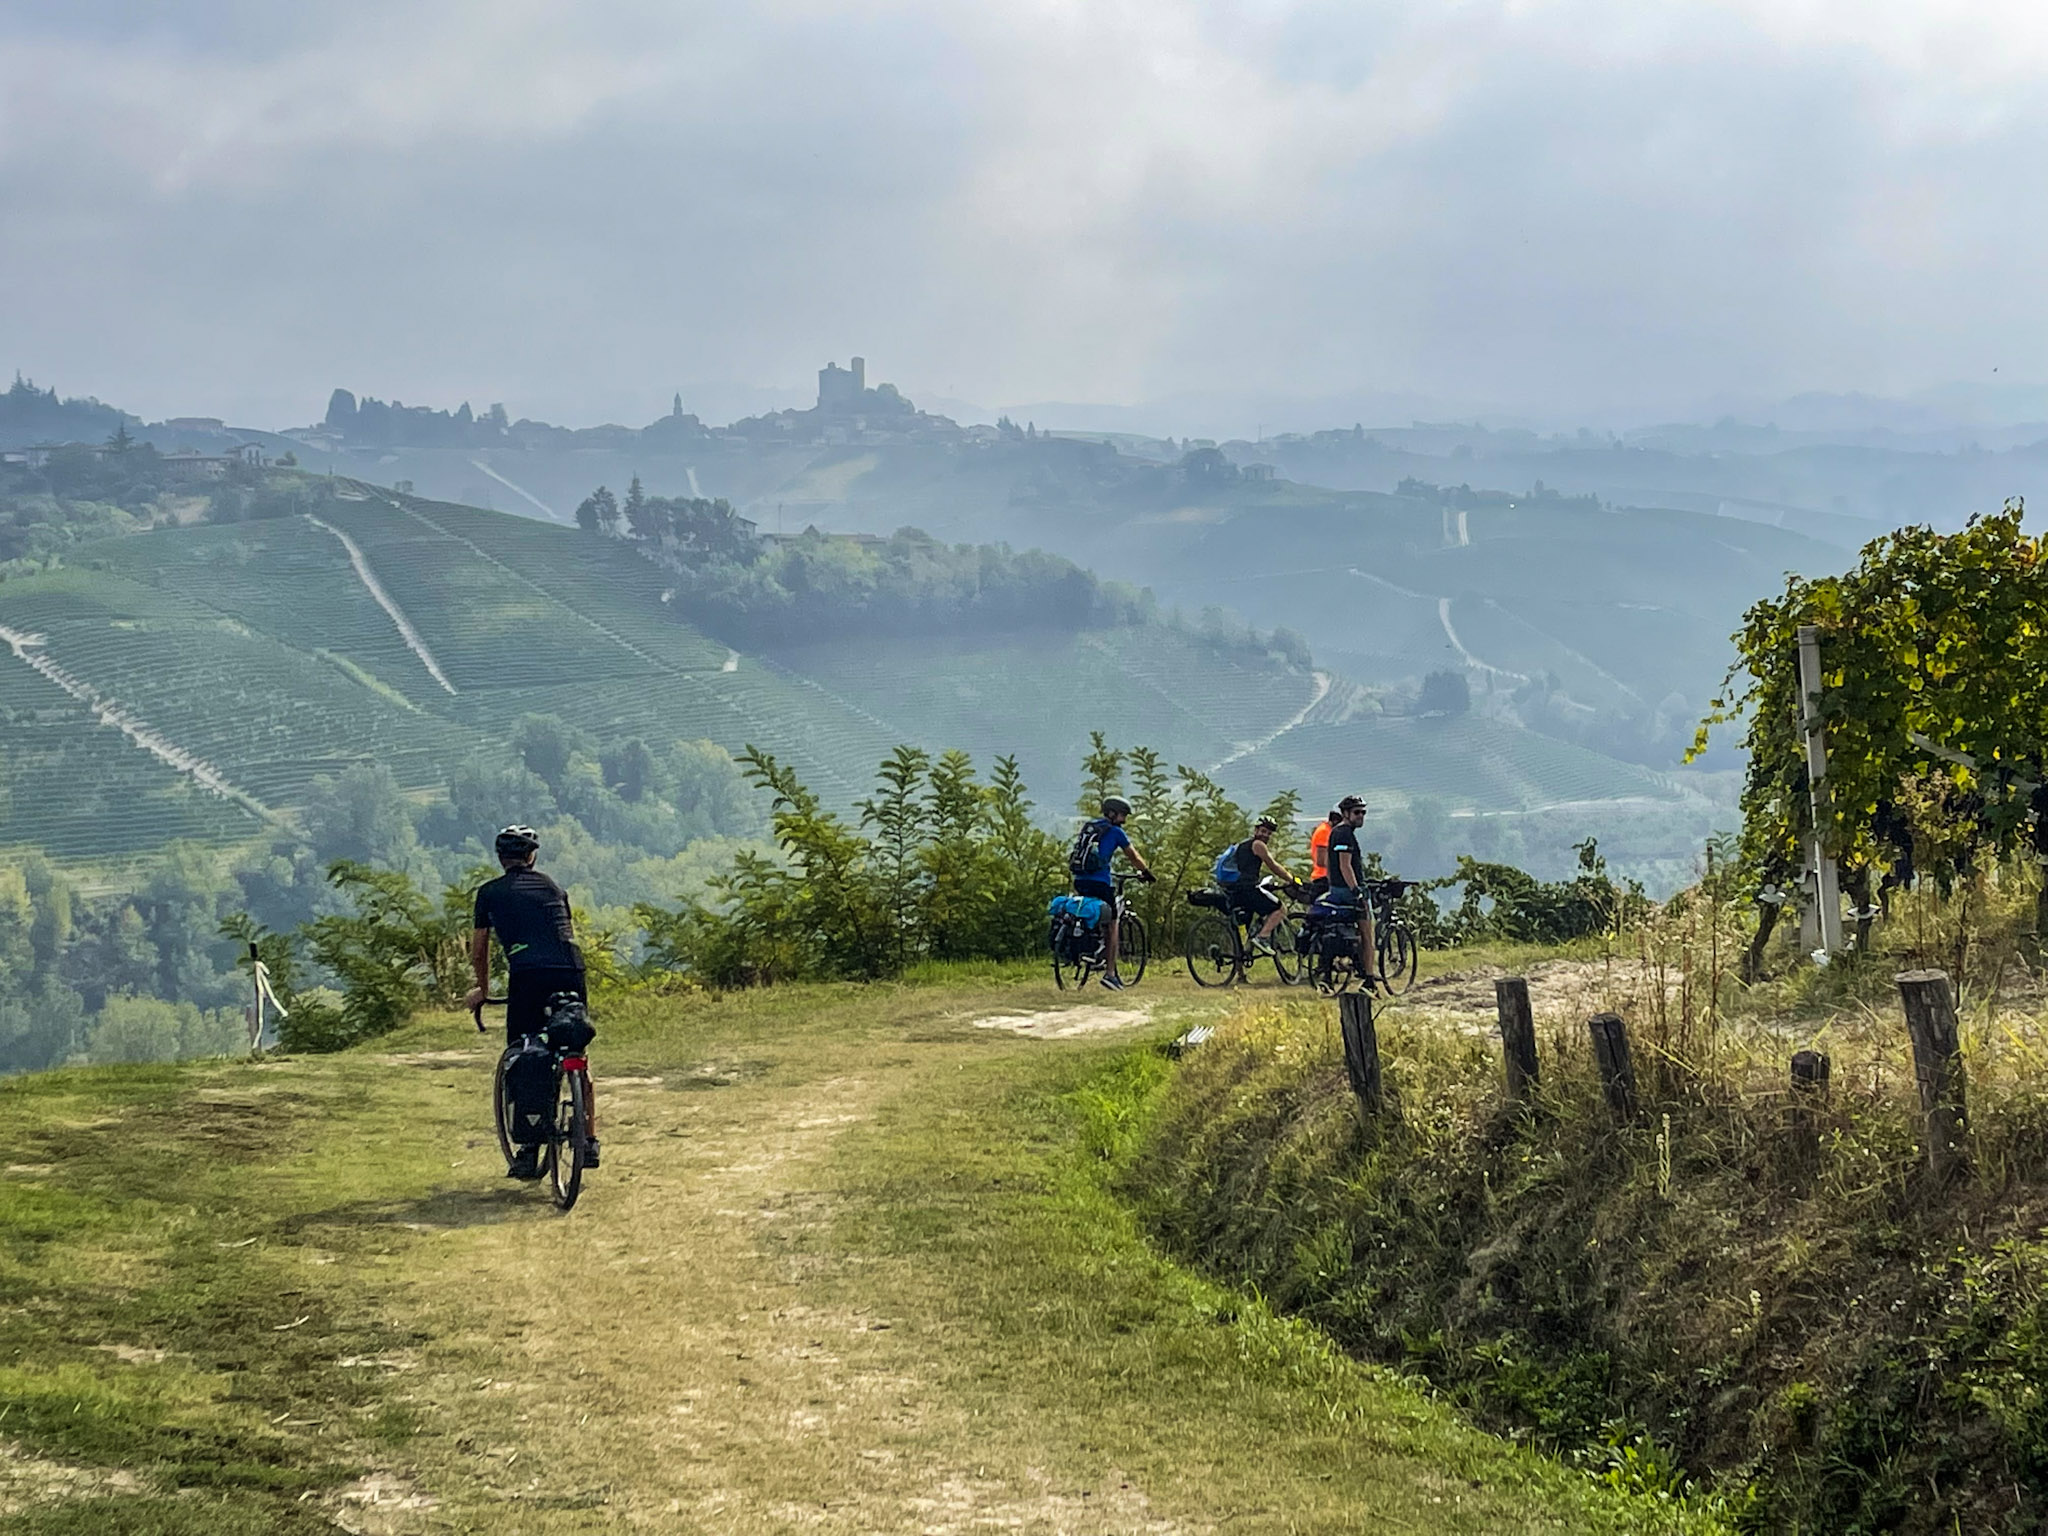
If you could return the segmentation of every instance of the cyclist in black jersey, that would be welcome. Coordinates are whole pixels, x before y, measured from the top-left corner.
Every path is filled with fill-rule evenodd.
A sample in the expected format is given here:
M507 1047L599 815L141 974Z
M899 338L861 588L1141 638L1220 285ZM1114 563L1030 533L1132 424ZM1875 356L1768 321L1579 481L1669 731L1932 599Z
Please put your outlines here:
M487 999L491 935L496 932L507 965L507 1044L542 1033L548 1022L548 1002L563 992L588 1001L582 953L574 940L572 915L567 895L557 883L535 868L540 837L529 827L514 825L499 832L494 848L505 873L477 888L470 951L476 984L464 1004L474 1010ZM537 1145L521 1149L508 1174L514 1178L539 1178ZM600 1166L593 1089L585 1104L589 1132L587 1168Z
M1269 840L1277 830L1277 823L1272 817L1261 815L1255 825L1252 836L1233 846L1232 856L1237 876L1235 882L1225 888L1232 907L1246 918L1259 924L1250 941L1253 952L1269 955L1271 938L1284 916L1283 904L1262 886L1261 879L1267 871L1290 886L1294 884L1294 876L1271 855Z
M1371 902L1364 889L1364 861L1357 834L1366 817L1367 807L1361 796L1347 795L1338 804L1328 847L1329 890L1323 899L1329 906L1356 912L1360 946L1360 979L1369 987L1381 983L1376 970L1376 946Z

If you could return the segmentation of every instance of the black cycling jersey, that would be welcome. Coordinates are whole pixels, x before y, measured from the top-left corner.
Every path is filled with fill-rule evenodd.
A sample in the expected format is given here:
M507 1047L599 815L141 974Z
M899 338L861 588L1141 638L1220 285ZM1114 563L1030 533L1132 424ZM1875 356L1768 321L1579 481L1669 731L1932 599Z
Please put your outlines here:
M1240 842L1234 849L1234 858L1237 871L1237 883L1240 887L1257 885L1263 874L1264 866L1253 846L1259 840L1255 837Z
M546 967L582 967L582 956L573 939L570 905L564 890L549 877L531 868L514 869L480 887L476 893L474 926L496 932L510 972Z
M1357 837L1357 830L1346 821L1341 821L1332 828L1328 846L1327 860L1329 877L1332 888L1347 886L1354 888L1362 881L1364 863ZM1340 866L1339 855L1346 852L1350 855L1350 879L1346 878L1345 873Z

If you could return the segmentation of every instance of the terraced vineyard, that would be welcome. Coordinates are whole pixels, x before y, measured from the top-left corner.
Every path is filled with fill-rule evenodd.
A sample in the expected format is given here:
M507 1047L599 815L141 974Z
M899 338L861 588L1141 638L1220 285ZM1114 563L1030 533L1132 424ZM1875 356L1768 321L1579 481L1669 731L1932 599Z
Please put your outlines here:
M337 657L342 634L324 629L316 612L301 616L299 649L255 629L231 612L183 595L183 573L174 557L161 566L159 584L150 587L107 572L62 571L0 585L0 625L42 637L38 652L96 698L214 770L230 785L272 810L300 805L314 778L366 759L382 761L408 789L438 787L451 763L478 744L472 733L451 721L404 704L316 652L334 640ZM16 799L9 822L33 824L44 813ZM183 553L174 536L165 554Z
M1115 744L1154 746L1172 763L1209 769L1281 727L1316 696L1314 678L1274 664L1252 665L1231 660L1177 632L1149 629L931 645L912 640L785 648L774 659L791 673L811 679L834 697L879 716L916 723L915 739L929 746L965 748L984 766L996 756L1014 752L1042 802L1063 807L1079 777L1091 730L1100 730ZM1234 762L1221 773L1226 782L1238 776Z
M462 756L500 743L520 713L557 713L601 739L711 739L733 750L756 744L786 759L831 801L845 807L869 791L876 762L897 742L969 750L983 766L1015 752L1041 806L1068 805L1091 730L1216 774L1243 799L1294 786L1314 805L1350 788L1490 810L1673 793L1658 777L1546 739L1477 720L1383 719L1351 684L1261 658L1225 654L1170 626L974 641L878 640L785 646L769 656L738 655L679 608L670 574L625 548L539 521L341 485L308 515L224 527L168 528L82 550L79 567L0 583L0 627L39 639L33 654L63 671L64 686L32 670L25 653L0 652L0 710L11 728L0 748L0 846L34 844L78 860L136 852L178 836L231 841L300 806L314 778L366 759L384 762L411 792L433 795ZM121 726L94 723L110 707Z
M199 789L187 776L133 745L116 726L100 723L91 709L42 676L15 661L0 646L0 851L34 845L60 861L79 863L117 857L180 838L219 843L245 837L261 826L257 818L239 805Z
M1357 717L1339 724L1309 724L1289 733L1246 763L1246 778L1255 793L1269 793L1287 785L1319 785L1360 792L1380 804L1403 804L1426 798L1448 809L1525 810L1600 801L1672 798L1674 789L1662 776L1553 739L1470 715L1453 718Z

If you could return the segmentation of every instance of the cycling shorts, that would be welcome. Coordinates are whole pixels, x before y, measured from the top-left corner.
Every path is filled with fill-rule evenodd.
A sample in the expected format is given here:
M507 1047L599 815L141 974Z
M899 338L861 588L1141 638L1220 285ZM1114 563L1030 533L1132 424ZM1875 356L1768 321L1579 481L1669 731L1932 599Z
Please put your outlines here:
M1318 899L1325 906L1358 909L1363 903L1362 892L1357 888L1333 885Z
M1075 893L1083 897L1095 899L1113 905L1115 898L1115 892L1113 884L1107 881L1098 882L1089 880L1077 879L1073 881Z
M545 966L513 970L508 974L506 1023L508 1043L516 1043L524 1036L541 1034L547 1023L547 1003L559 992L570 992L587 1002L585 971L580 967Z
M1280 908L1281 902L1261 886L1240 882L1238 886L1227 888L1231 905L1235 911L1251 914L1262 920Z

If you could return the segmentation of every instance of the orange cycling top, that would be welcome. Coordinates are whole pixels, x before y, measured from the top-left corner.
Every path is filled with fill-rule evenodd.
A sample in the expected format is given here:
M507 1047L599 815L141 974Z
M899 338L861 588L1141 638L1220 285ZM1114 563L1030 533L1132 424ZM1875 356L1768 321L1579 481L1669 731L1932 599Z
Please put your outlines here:
M1328 820L1324 820L1318 823L1312 834L1310 848L1314 874L1318 876L1328 876L1328 847L1332 828Z

